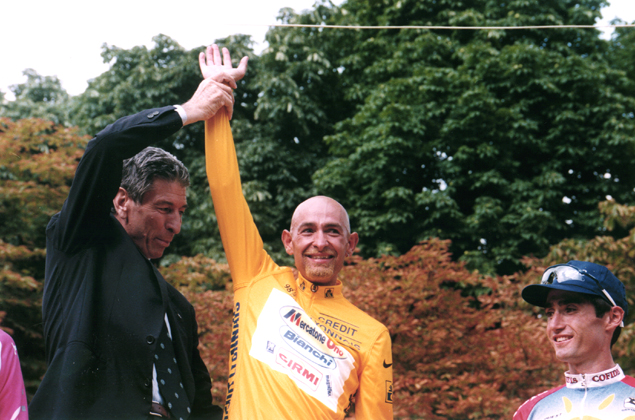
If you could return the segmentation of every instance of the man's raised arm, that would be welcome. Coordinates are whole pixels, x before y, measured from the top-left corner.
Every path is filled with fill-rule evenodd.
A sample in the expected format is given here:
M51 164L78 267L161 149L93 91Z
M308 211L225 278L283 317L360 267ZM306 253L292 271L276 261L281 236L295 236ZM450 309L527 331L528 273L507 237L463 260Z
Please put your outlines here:
M57 219L56 246L61 250L69 250L80 249L89 240L95 236L93 232L107 221L114 197L120 185L123 160L133 156L143 149L176 132L184 125L209 119L223 107L231 116L234 102L232 91L228 85L211 79L207 79L202 81L191 99L182 106L178 116L173 106L152 109L119 119L96 135L88 144L85 152L78 166L69 195ZM225 72L217 72L216 76L223 80L231 79Z
M231 272L235 289L244 285L264 269L272 269L275 265L263 248L263 243L243 195L234 142L229 123L229 115L221 110L211 119L206 121L205 135L206 139L206 166L209 183L222 241ZM247 64L247 57L243 58L236 69L231 68L231 58L227 49L223 47L223 61L217 46L213 45L200 55L199 60L202 74L206 77L224 81L229 75L232 80L238 80L244 76Z

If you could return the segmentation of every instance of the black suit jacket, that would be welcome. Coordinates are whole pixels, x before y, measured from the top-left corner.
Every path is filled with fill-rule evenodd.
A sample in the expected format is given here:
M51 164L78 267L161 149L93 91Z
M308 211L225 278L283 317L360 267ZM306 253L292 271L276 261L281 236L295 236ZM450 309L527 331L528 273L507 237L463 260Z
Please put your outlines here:
M30 419L148 419L152 397L152 369L156 343L167 313L178 363L186 392L192 408L191 419L220 417L221 409L212 405L210 376L198 352L197 324L193 307L176 289L167 283L151 262L143 256L121 225L109 212L120 184L123 160L133 156L147 146L172 134L182 127L182 121L173 106L145 111L121 119L106 128L90 141L80 162L68 197L61 211L52 218L47 228L47 250L43 305L43 317L48 369L29 407Z

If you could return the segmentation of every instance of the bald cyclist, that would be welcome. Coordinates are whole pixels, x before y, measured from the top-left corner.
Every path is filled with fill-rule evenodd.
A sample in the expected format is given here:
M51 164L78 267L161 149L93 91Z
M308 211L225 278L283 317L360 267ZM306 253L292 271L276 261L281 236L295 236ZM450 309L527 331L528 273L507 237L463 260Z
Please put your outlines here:
M230 357L230 369L224 419L343 419L353 407L358 420L377 420L392 419L392 361L390 336L386 327L352 304L342 294L342 283L338 278L346 257L352 254L358 242L358 233L352 232L346 210L335 200L322 196L310 198L299 205L294 212L290 229L282 231L282 239L286 252L294 258L297 277L292 268L278 266L263 248L263 243L243 195L233 139L227 115L223 113L206 122L206 161L208 177L221 236L232 276L235 298ZM207 63L213 63L221 57L207 54Z

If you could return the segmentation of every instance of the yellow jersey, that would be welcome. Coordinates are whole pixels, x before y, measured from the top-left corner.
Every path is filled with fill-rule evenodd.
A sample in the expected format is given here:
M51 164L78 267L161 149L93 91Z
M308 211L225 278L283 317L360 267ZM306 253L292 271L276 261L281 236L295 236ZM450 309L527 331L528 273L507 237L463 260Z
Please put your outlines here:
M232 277L235 299L230 351L229 376L224 419L251 420L343 419L353 403L357 420L377 420L392 419L392 360L390 336L386 327L349 302L342 294L342 282L334 286L319 286L304 279L301 275L296 279L291 268L278 266L263 248L263 243L243 195L233 139L226 112L222 111L206 124L206 168L221 236Z

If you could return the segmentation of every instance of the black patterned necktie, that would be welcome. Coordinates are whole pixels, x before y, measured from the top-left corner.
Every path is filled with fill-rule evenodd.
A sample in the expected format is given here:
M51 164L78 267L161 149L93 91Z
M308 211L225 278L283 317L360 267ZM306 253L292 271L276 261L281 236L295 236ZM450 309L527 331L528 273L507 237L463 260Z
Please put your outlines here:
M167 326L163 322L163 327L159 336L154 360L157 373L157 379L160 393L164 400L164 406L166 406L174 417L180 420L186 420L189 416L191 412L188 399L183 386L177 362L175 358L172 342L167 333Z

